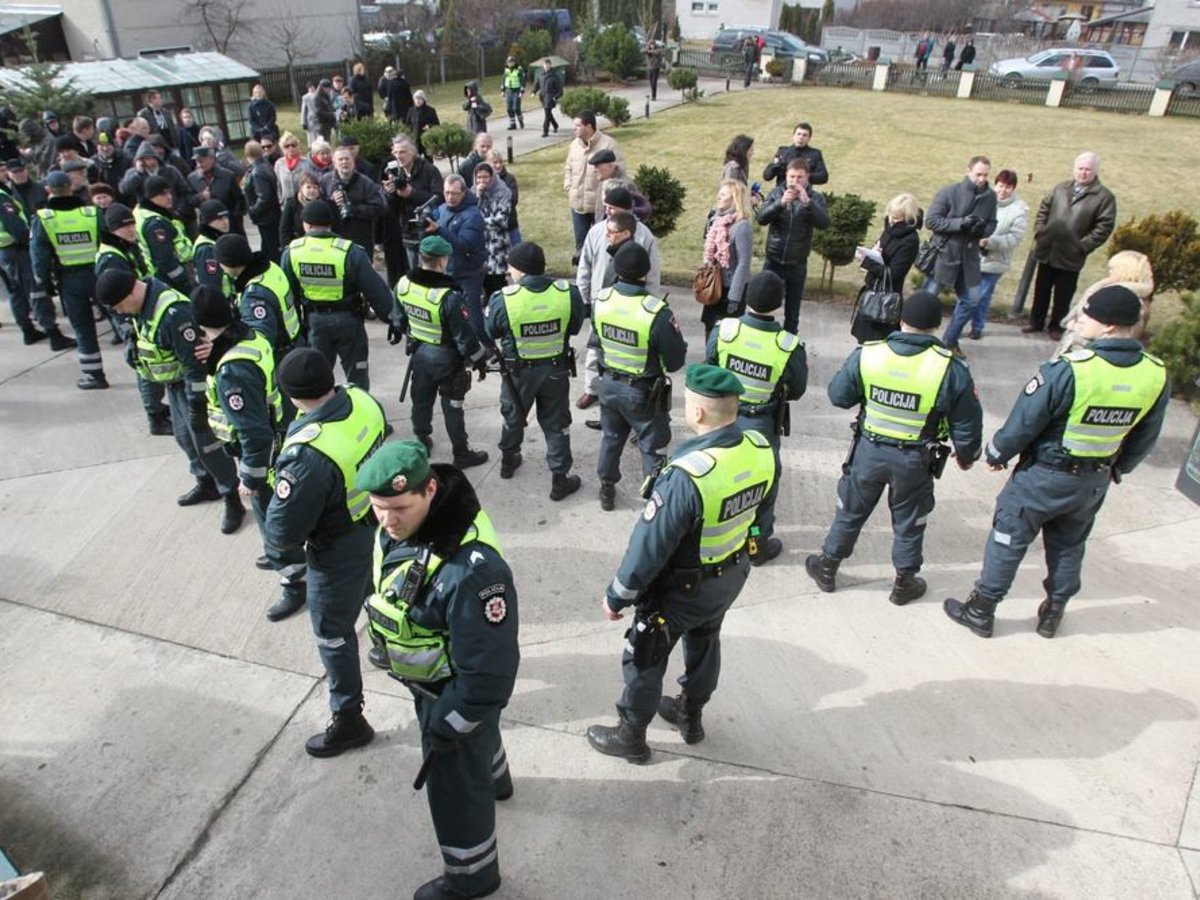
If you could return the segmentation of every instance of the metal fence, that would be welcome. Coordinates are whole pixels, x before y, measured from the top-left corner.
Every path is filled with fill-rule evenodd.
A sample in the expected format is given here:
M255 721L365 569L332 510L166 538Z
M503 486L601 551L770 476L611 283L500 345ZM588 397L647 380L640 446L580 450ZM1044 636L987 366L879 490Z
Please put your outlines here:
M714 53L706 51L689 50L683 49L678 54L678 58L675 64L677 67L695 69L699 75L707 77L735 77L744 76L746 65L740 53Z
M934 69L919 69L914 65L894 65L890 66L887 90L892 92L955 97L958 91L962 75L962 71L952 70L943 73Z
M1183 93L1176 91L1170 99L1166 112L1167 116L1178 116L1200 118L1200 93L1193 92Z
M1049 81L1027 79L1014 83L1001 77L984 72L976 72L970 98L977 99L1031 105L1045 105L1050 83Z
M803 83L821 86L852 87L868 89L872 88L874 77L874 66L864 66L840 63L816 63L810 62L807 67Z
M1118 85L1107 88L1090 87L1076 84L1068 83L1060 106L1071 108L1089 108L1145 115L1148 111L1156 89L1152 85Z

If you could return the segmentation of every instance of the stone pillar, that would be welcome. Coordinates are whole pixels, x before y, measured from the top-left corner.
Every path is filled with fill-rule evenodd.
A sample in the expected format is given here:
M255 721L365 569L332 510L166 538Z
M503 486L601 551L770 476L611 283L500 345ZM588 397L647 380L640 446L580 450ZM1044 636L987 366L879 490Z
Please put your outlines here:
M1069 75L1066 71L1057 71L1051 76L1051 80L1045 104L1046 106L1056 108L1060 106L1065 92Z
M972 92L976 71L976 67L972 65L963 66L956 96L959 99L970 99Z
M885 91L888 83L890 68L891 66L890 59L881 58L876 61L872 89L876 91Z
M806 76L808 59L805 56L800 58L795 58L793 63L792 78L792 83L799 84L803 82Z
M1154 117L1162 117L1166 115L1170 99L1175 87L1175 83L1170 81L1161 81L1156 83L1155 90L1147 115Z

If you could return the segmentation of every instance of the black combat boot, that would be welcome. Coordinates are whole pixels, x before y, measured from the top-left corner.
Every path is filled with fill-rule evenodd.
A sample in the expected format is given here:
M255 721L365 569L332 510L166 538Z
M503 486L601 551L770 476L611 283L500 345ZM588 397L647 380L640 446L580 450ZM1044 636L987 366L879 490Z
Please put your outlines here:
M306 741L306 750L309 755L320 758L326 758L338 755L347 750L364 746L372 741L375 732L362 714L363 700L359 698L333 714L329 724L324 732L315 735Z
M375 667L385 671L390 671L390 661L386 649L380 645L373 645L368 653L368 662Z
M273 570L274 566L269 558L265 554L256 558L254 564L257 569L268 571Z
M237 491L235 490L224 496L224 510L220 529L222 534L233 534L239 529L243 522L246 512L245 508Z
M757 542L757 551L750 556L752 566L760 566L779 556L783 549L782 540L771 536L764 541Z
M997 601L984 598L974 589L963 603L954 598L947 598L943 604L944 611L951 619L968 628L977 635L984 638L989 638L993 635L994 613Z
M552 501L559 501L579 490L581 483L580 476L561 473L553 473L551 490L549 496Z
M502 802L510 799L514 794L514 787L510 769L506 767L503 773L498 777L494 779L494 791L496 801Z
M266 612L266 617L269 621L276 622L288 618L304 608L306 601L306 593L303 587L303 581L294 584L290 590L286 586L282 595Z
M488 461L490 455L485 451L469 449L460 454L456 452L453 457L453 464L460 469L464 469L482 465Z
M415 892L413 900L464 900L464 898L481 898L491 895L500 887L501 881L498 876L495 883L482 890L467 894L463 894L450 888L443 875L424 884Z
M510 454L504 454L501 459L500 474L500 479L511 479L523 461L520 451Z
M432 452L434 444L432 437L429 435L417 435L414 437L423 444L428 452Z
M186 493L177 498L177 504L185 507L222 499L219 491L214 481L209 476L197 480L196 484Z
M52 351L62 351L77 348L77 342L73 339L65 336L56 326L47 332L49 338Z
M1054 637L1064 615L1066 603L1065 601L1053 601L1047 598L1038 607L1038 624L1036 630L1040 636L1049 639Z
M611 511L615 509L615 484L607 482L601 482L599 490L600 508L605 511Z
M37 329L31 324L26 324L21 326L24 345L31 345L47 339L50 335Z
M681 694L674 698L664 696L659 699L658 713L664 720L678 728L685 743L690 745L703 741L705 734L702 723L702 705L694 705L688 702L686 694Z
M77 388L81 390L99 390L108 389L110 385L103 372L98 373L88 373L81 376L76 382Z
M649 760L651 752L645 740L646 726L633 724L622 716L615 727L595 725L589 726L586 737L592 747L603 754L621 757L633 763L642 764Z
M173 429L171 423L169 412L161 414L155 414L148 416L149 433L153 436L169 436L173 435Z
M836 573L840 564L840 560L833 560L822 553L818 555L809 555L805 561L805 567L808 574L817 584L822 592L834 592L836 588Z
M889 597L890 602L898 606L902 606L924 595L927 587L926 581L913 573L897 573L891 593Z

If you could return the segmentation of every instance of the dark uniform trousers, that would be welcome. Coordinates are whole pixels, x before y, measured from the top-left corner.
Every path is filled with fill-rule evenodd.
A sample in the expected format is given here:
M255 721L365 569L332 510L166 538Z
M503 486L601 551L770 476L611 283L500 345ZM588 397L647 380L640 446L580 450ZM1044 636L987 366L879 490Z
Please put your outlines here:
M188 459L190 471L197 480L214 479L222 496L235 495L239 481L234 462L223 450L222 445L207 425L201 432L193 431L189 423L189 401L190 393L184 380L166 383L166 395L174 438Z
M756 430L767 439L774 453L777 476L775 489L769 492L758 507L756 523L759 529L758 540L762 541L774 535L774 511L779 491L778 486L783 474L780 456L780 436L776 431L774 412L769 411L764 414L751 415L739 412L737 424L743 431Z
M1082 564L1086 542L1106 495L1111 476L1108 467L1074 473L1036 464L1016 470L998 497L991 531L985 549L982 571L975 588L984 598L999 601L1006 595L1029 546L1040 531L1043 537L1048 574L1043 583L1048 599L1065 603L1080 590Z
M720 631L725 614L742 590L750 571L749 556L741 550L738 560L723 571L719 577L709 575L703 576L696 597L685 597L673 590L663 595L659 611L668 624L671 652L679 640L683 642L685 672L677 679L690 704L701 706L708 702L717 686L720 670ZM641 670L635 665L632 653L627 645L622 656L622 672L625 688L617 705L622 717L636 725L647 725L656 714L670 652L656 665ZM651 588L649 603L653 603L654 588Z
M531 412L536 402L536 417L545 437L547 466L552 473L567 474L573 465L570 438L571 421L568 372L563 365L546 363L523 366L513 373L518 389L521 407ZM507 379L501 382L500 405L503 422L499 447L503 455L515 454L521 449L526 424L515 402Z
M18 325L24 325L31 319L45 332L53 330L56 324L54 306L47 295L35 296L35 284L29 248L14 245L0 250L0 264L6 273L10 292L10 307L14 318Z
M899 573L917 573L923 563L923 540L928 518L934 507L934 484L930 469L930 455L923 446L905 448L871 440L860 434L850 471L839 479L835 518L824 543L823 552L829 559L840 560L850 557L860 533L886 488L893 529L892 558L894 568Z
M264 535L264 552L280 576L280 583L287 595L305 598L306 586L307 563L304 549L300 547L282 550L267 543L265 539L265 525L266 513L274 492L271 486L264 484L255 493L252 499L251 506L260 534ZM285 408L294 405L289 402L284 403Z
M458 455L466 454L471 449L465 425L464 400L470 385L470 374L457 350L451 346L418 342L412 360L412 375L410 392L412 429L415 436L421 438L432 436L433 401L440 395L445 425L454 453Z
M66 315L73 329L78 346L76 351L79 365L84 374L103 374L103 366L92 305L95 289L96 276L92 265L85 265L59 269L59 292Z
M161 418L170 414L168 406L164 403L165 397L165 388L162 383L154 382L144 378L139 374L137 378L137 386L144 410L149 418Z
M311 347L322 353L331 365L339 361L348 383L369 391L368 352L368 340L363 319L358 313L350 310L320 311L321 304L312 304L310 308L308 341Z
M329 679L331 709L335 712L358 702L362 695L363 684L355 624L369 588L375 527L368 518L352 525L348 531L318 550L309 545L306 550L307 568L307 605L320 657ZM267 552L278 570L286 565L286 561L270 547Z
M621 480L620 464L621 454L631 432L635 434L642 459L642 477L648 477L655 469L661 458L660 450L666 447L670 439L669 415L649 409L649 392L652 379L643 379L633 385L616 379L603 370L598 386L601 414L602 438L597 468L600 481L616 484Z
M500 738L499 714L498 709L486 715L453 752L435 754L428 775L426 795L443 858L445 878L452 889L466 896L472 896L494 885L500 879L495 824L495 781L507 771L507 761ZM423 754L431 754L429 736L435 703L418 695L415 701L418 720L421 726Z

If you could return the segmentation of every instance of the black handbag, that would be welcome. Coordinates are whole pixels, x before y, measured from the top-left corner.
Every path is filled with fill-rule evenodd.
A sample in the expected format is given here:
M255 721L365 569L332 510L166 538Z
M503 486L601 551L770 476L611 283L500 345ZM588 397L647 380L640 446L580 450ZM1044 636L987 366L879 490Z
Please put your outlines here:
M913 267L927 276L933 275L938 256L948 243L948 237L941 235L936 235L920 245Z
M882 283L877 279L873 285L867 284L861 288L857 299L856 318L881 325L896 325L900 322L902 302L901 295L892 288L890 270L885 266Z

